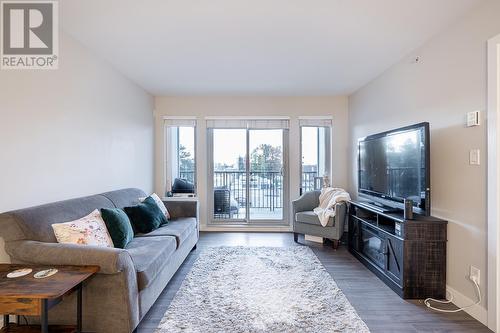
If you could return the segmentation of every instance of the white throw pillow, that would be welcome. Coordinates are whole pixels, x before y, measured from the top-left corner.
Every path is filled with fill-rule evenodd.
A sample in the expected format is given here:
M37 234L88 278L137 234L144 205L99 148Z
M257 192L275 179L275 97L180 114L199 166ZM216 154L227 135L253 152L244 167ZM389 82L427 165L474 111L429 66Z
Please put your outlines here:
M114 247L113 243L100 212L98 208L88 215L77 220L63 223L51 224L58 243L67 243L84 245L88 245L108 247Z
M153 198L157 205L165 216L166 216L167 219L170 219L170 215L166 207L163 202L160 198L156 193L152 193L149 197ZM146 199L146 197L143 197L139 198L139 201L142 202Z

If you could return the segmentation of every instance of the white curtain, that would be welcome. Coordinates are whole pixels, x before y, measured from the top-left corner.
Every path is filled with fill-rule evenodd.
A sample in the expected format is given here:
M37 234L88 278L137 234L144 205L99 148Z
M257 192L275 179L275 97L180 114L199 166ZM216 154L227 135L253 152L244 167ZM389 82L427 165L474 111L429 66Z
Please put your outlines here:
M282 118L258 119L251 119L229 118L206 118L207 128L238 128L261 129L289 129L289 119Z

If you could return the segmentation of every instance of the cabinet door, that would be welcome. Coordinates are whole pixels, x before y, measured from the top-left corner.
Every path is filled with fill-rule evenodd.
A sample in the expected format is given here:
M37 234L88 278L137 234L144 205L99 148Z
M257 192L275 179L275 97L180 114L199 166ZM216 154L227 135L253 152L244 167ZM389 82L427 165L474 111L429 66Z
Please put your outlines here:
M360 243L360 222L355 218L351 216L350 215L349 224L349 228L348 232L349 238L349 247L359 252L360 250L359 241Z
M403 258L403 241L399 239L393 237L387 236L385 247L386 246L385 254L386 252L386 274L395 282L402 287Z

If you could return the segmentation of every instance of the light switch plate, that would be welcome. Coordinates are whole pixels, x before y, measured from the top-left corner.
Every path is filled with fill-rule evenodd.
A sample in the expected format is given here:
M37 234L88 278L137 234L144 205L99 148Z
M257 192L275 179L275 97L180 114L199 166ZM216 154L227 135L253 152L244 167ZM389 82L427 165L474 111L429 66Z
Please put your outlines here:
M479 126L480 124L480 111L473 111L467 113L467 127Z
M480 165L480 150L478 149L471 149L469 153L469 164L472 165Z

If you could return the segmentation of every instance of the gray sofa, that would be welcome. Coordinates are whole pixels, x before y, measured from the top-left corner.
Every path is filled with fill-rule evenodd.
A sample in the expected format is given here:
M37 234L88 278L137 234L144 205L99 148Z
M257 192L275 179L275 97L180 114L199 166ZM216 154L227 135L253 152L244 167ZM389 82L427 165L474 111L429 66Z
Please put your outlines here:
M337 203L335 217L330 217L327 226L323 227L320 222L318 217L313 211L313 209L319 206L319 197L322 192L318 190L304 193L299 199L292 201L293 211L293 229L295 242L298 242L298 234L305 234L320 237L333 240L333 247L336 249L344 232L344 226L347 215L347 203Z
M57 243L51 225L55 223L69 221L85 216L97 208L109 208L129 206L138 203L138 198L146 196L143 191L131 188L43 205L0 214L0 236L4 238L7 252L14 263L54 265L100 265L100 272L84 285L83 296L83 330L101 333L129 333L135 329L189 253L195 247L199 237L196 202L171 202L165 203L171 215L171 223L150 233L136 236L125 249L99 247ZM76 297L73 293L49 311L49 324L74 324L76 320Z

